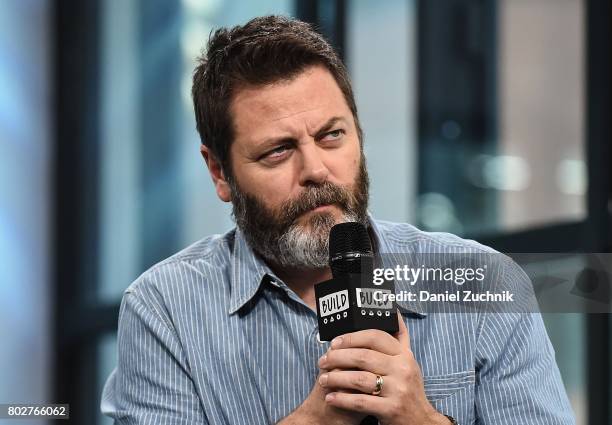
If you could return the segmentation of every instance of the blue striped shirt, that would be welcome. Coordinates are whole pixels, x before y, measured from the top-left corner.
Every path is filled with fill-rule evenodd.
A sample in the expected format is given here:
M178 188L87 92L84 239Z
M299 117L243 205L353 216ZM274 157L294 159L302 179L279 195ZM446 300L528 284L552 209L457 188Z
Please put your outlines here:
M318 341L317 315L253 253L239 229L206 238L149 269L125 290L120 311L118 337L118 364L105 385L100 408L119 424L275 424L296 409L310 393L318 374L317 359L327 351L329 343ZM459 424L575 424L555 359L555 355L539 313L469 314L426 313L407 307L401 312L410 334L411 347L423 373L426 396L437 411L454 417ZM483 245L448 234L423 232L410 225L371 220L372 229L379 252L468 253L495 252ZM498 277L514 285L529 283L525 274L513 262L506 262Z

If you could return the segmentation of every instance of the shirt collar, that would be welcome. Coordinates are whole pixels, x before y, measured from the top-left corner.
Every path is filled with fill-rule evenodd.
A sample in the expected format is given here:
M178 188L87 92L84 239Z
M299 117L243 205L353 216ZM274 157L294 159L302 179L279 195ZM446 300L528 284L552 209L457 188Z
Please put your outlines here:
M246 240L242 231L236 227L233 248L231 259L231 272L230 281L231 289L229 315L234 314L255 296L262 284L267 280L272 282L276 280L280 281L269 267L252 249ZM384 231L380 228L370 213L368 213L369 229L376 255L393 253ZM418 303L395 301L401 311L413 313L423 317L427 315ZM382 266L394 268L394 264L386 264L391 260L387 254L382 259Z
M266 263L258 256L254 252L246 240L242 231L237 227L235 231L234 244L231 259L231 272L230 281L231 289L229 315L233 314L237 311L255 296L261 285L266 279L270 279L274 274Z

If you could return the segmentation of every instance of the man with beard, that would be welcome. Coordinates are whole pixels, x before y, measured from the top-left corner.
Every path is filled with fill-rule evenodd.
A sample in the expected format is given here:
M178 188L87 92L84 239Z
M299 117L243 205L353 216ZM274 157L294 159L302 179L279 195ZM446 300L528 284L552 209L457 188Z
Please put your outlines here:
M393 335L372 329L341 336L330 343L318 339L314 284L332 277L328 265L328 234L334 224L353 220L367 225L376 252L439 251L492 252L486 247L445 234L427 234L409 225L380 222L367 215L368 179L362 147L363 137L347 72L330 45L306 23L271 15L253 20L243 26L215 31L194 75L193 94L197 126L202 142L201 150L220 200L232 203L237 228L225 234L205 238L147 271L126 290L121 307L118 340L118 364L104 390L101 409L121 424L357 424L372 414L383 424L406 425L469 423L572 424L573 420L551 347L539 315L506 315L489 320L483 316L425 314L407 309L398 314L400 333ZM509 263L503 277L510 282L525 278Z

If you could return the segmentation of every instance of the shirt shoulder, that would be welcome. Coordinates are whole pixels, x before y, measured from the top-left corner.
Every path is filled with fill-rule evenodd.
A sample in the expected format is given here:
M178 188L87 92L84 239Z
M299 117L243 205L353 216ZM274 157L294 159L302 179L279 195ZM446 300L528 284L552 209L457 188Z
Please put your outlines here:
M144 272L133 282L127 288L123 293L144 296L154 291L163 294L180 292L187 289L187 286L197 285L200 290L209 290L214 283L217 290L220 282L226 280L230 268L235 229L223 234L211 235L201 239L169 257L152 266Z
M445 232L430 232L419 229L413 225L406 223L400 223L381 220L373 220L380 238L382 238L391 252L402 252L411 247L411 252L424 253L437 252L441 253L450 252L499 253L496 250L471 239L465 239L453 234Z
M513 291L521 294L522 307L533 312L533 296L531 284L529 278L518 264L509 256L474 240L462 238L454 234L443 232L430 232L421 230L410 224L374 220L375 230L383 246L381 250L383 264L389 265L393 268L397 265L419 264L426 267L457 270L461 269L486 270L484 281L490 291L503 290ZM395 284L398 289L415 290L404 281L400 281Z

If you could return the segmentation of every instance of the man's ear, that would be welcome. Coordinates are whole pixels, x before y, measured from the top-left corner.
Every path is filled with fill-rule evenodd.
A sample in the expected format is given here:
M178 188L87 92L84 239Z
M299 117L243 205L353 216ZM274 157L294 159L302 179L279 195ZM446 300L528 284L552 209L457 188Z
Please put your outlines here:
M220 163L207 146L200 144L200 151L207 165L217 194L220 199L225 202L229 202L231 199L231 190L224 174Z

